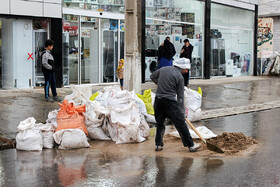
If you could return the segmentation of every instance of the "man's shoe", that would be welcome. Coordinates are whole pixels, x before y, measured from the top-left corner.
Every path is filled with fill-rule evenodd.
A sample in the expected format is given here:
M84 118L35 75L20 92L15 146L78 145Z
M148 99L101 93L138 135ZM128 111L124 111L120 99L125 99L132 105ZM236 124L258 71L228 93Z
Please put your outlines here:
M54 100L52 98L48 97L44 99L48 102L54 102Z
M195 144L191 147L189 147L189 151L192 152L196 152L201 146L201 144L197 143L193 143Z
M156 146L155 151L159 151L163 150L163 147L161 146Z
M59 102L62 100L57 96L56 96L52 98L54 99L52 100Z

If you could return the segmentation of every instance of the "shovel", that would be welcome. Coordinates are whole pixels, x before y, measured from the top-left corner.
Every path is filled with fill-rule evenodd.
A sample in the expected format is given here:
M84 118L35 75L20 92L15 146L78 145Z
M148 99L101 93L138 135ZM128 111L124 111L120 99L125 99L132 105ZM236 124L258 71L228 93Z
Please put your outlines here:
M215 152L220 153L224 153L224 151L215 145L210 143L206 141L196 129L186 117L186 120L189 125L200 138L203 142L205 144L206 144L208 149Z

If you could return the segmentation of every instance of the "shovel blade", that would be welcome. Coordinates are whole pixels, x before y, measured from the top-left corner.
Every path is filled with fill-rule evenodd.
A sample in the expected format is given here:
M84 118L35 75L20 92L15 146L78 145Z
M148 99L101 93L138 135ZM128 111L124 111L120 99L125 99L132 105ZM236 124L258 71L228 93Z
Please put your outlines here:
M220 148L215 145L212 144L208 142L206 144L208 149L215 152L220 153L224 153L224 151Z

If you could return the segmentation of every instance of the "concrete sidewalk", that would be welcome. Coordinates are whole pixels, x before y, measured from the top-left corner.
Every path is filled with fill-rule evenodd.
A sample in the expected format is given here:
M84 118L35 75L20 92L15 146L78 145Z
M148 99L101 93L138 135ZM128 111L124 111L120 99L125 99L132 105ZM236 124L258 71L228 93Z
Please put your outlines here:
M276 77L272 78L264 77L257 77L250 76L246 77L236 77L224 78L202 79L198 79L190 80L189 88L196 90L201 86L203 94L202 105L202 110L207 110L225 108L243 106L268 102L280 100L280 92L279 94L280 86L280 79ZM0 90L0 98L6 102L16 99L19 97L37 98L44 99L43 88L37 88L35 89L22 89L4 90ZM57 90L59 96L64 98L64 96L72 93L70 86L67 87L59 88ZM155 94L157 86L152 82L147 82L142 84L142 91L147 89L151 89ZM105 85L92 85L93 93L107 86L114 85L118 84L107 84Z
M202 89L203 94L202 103L202 108L204 119L226 115L230 115L258 110L280 107L280 79L276 77L275 78L259 77L235 77L231 78L218 78L207 80L190 80L190 88L197 90L199 85ZM48 103L44 101L43 88L38 89L27 89L5 90L0 90L0 132L7 134L9 138L14 138L16 133L19 122L29 117L34 117L38 122L44 122L47 118L48 112L59 108L58 103ZM72 93L71 88L70 87L58 88L58 93L60 97L64 98L64 96ZM151 89L154 93L156 90L156 85L151 82L142 83L142 90ZM93 85L92 88L94 92L99 90L108 85L97 86Z

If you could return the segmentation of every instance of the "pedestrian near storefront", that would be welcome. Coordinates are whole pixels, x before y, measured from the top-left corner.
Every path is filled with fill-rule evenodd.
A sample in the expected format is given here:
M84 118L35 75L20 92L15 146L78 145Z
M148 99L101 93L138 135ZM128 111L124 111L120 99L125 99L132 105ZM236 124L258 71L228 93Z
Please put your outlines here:
M48 39L45 43L45 49L42 53L41 55L42 57L42 71L44 75L45 83L44 88L45 96L45 100L49 102L60 101L62 100L57 96L56 88L55 69L55 62L53 57L51 53L52 49L53 49L54 43L52 40ZM51 87L52 94L53 98L52 99L49 95L49 87Z
M123 91L123 80L124 66L124 59L122 59L119 61L119 65L117 69L117 75L120 81L120 86Z
M163 138L165 130L165 126L164 122L166 118L169 118L173 123L179 133L184 146L184 147L188 147L190 152L196 152L200 148L200 144L194 143L188 129L185 119L184 94L184 80L182 75L188 72L190 68L190 60L185 58L181 58L173 62L175 64L172 66L164 67L160 69L153 73L150 77L153 82L157 85L157 89L154 107L155 112L156 126L156 135L155 142L156 146L155 150L160 152L163 148Z
M170 39L171 38L167 37L166 38L159 48L158 51L158 58L159 64L158 69L159 69L166 66L172 66L172 59L173 57L176 53L174 45L170 42Z
M180 58L186 58L190 60L190 63L192 63L192 57L193 47L190 43L188 39L185 39L184 41L184 45L181 50ZM184 85L187 86L188 86L189 82L189 72L183 75L184 79Z

